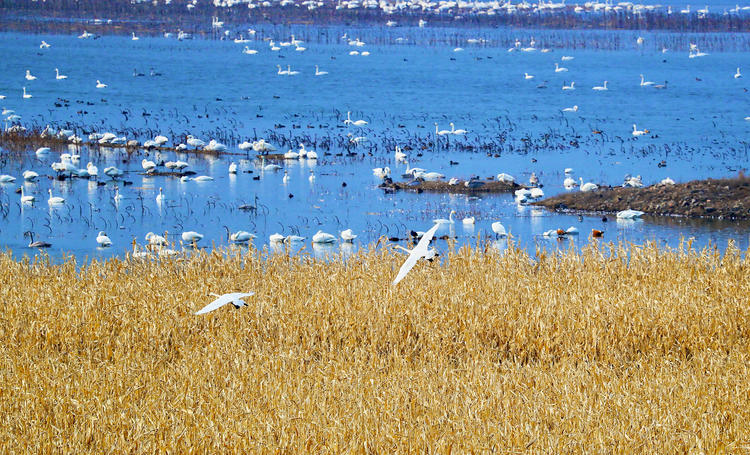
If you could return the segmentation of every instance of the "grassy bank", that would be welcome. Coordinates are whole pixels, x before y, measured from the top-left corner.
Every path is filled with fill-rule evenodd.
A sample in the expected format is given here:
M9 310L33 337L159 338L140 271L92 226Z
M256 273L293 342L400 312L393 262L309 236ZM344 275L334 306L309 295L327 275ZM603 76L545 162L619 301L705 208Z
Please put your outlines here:
M212 252L181 262L110 261L83 266L74 263L16 262L7 255L0 256L0 300L5 304L0 323L0 452L102 452L273 451L278 448L297 453L350 451L384 453L428 448L439 452L526 449L536 452L740 452L750 450L750 354L749 259L730 247L723 256L713 251L666 251L649 246L605 253L592 246L580 253L531 257L514 248L504 253L466 249L448 254L446 264L419 264L396 289L389 285L404 257L380 250L368 251L343 262L325 263L278 256L262 261L257 256L231 257ZM202 317L192 314L210 300L208 292L256 291L245 309L226 307Z

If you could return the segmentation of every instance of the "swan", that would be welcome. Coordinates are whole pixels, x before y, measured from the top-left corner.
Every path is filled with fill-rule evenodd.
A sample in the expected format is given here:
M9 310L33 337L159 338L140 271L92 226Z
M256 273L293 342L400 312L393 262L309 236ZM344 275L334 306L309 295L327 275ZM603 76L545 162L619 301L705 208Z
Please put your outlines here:
M580 191L585 192L593 191L599 188L596 184L590 182L584 183L582 178L583 177L579 178L580 182Z
M565 85L565 83L563 83L562 90L575 90L574 86L575 82L573 80L570 85Z
M506 173L501 173L496 176L497 181L501 182L505 184L511 184L515 183L515 178L512 176Z
M29 170L25 170L22 175L25 181L35 181L39 174L34 171Z
M288 174L288 171L285 170L284 173L284 175L282 179L283 183L285 183L285 184L289 182L290 178Z
M299 71L292 71L290 67L290 65L289 64L287 68L287 72L286 74L290 76L294 75L298 75L299 73Z
M386 167L382 168L373 168L372 170L374 175L379 178L383 179L388 176L389 176L391 171L389 167Z
M505 228L502 223L498 221L499 222L493 222L491 226L492 231L496 234L497 237L502 238L507 236L507 232Z
M59 69L57 68L55 68L56 76L56 80L60 80L67 79L67 76L59 73Z
M211 177L206 175L202 175L194 178L191 180L198 182L206 182L215 180Z
M162 146L167 143L169 139L165 136L161 135L156 135L158 136L154 137L153 142L158 146Z
M352 124L356 126L363 126L367 124L368 124L368 122L364 120L360 119L361 120L352 121L350 118L350 111L348 111L347 114L347 120L344 121L345 124Z
M465 225L474 225L475 223L475 217L465 217L464 219L463 217L462 224Z
M111 167L106 167L103 171L104 174L112 178L113 180L123 175L124 173L123 171L113 166L109 166Z
M156 166L156 164L154 161L148 160L144 158L141 163L143 169L147 172L154 170L155 170Z
M644 135L648 133L649 132L648 129L641 130L637 130L636 125L637 124L633 124L633 128L632 135L636 137Z
M574 59L576 57L570 56L562 56L561 59L561 61L569 61Z
M110 239L107 235L105 231L100 231L96 237L96 241L100 248L101 247L108 247L112 245L112 241Z
M435 248L429 248L430 243L440 225L436 223L433 227L423 234L417 245L411 250L398 246L397 247L406 251L410 254L401 267L397 275L392 284L394 286L400 282L416 264L420 258L424 258L429 261L433 260L437 255Z
M535 76L533 75L527 74L529 73L524 73L524 77L527 81L528 80L534 79Z
M17 179L15 177L5 174L1 175L0 176L0 183L8 183L13 182Z
M454 224L453 215L456 213L455 210L452 210L449 215L449 219L434 219L433 222L434 223L438 225L443 224Z
M566 189L570 189L578 185L578 182L574 179L570 177L566 177L564 180L563 185Z
M737 66L736 73L734 74L734 78L737 79L741 78L742 77L739 66L738 68Z
M227 232L228 241L235 243L246 243L250 241L256 237L255 235L246 231L239 231L235 233L231 233L228 227L224 226Z
M247 46L245 46L242 52L245 54L252 55L257 54L258 51L253 49L251 49Z
M310 175L309 175L308 179L310 183L313 183L315 181L316 177L314 173L314 170L311 169L309 172Z
M417 174L422 174L426 172L426 170L422 168L411 168L409 162L405 160L406 168L405 172L404 173L404 177L412 176L413 177Z
M115 204L119 204L123 197L122 196L119 192L119 188L115 188L115 194L113 198L115 203Z
M324 243L328 244L331 243L335 243L336 239L334 235L327 233L323 232L320 230L312 237L312 243L318 243L316 244Z
M318 65L315 65L315 76L319 76L326 75L329 73L326 71L320 71Z
M570 107L562 109L562 112L577 112L578 110L578 105L574 105L572 108Z
M317 160L318 158L318 154L314 151L310 150L312 151L307 151L306 158L309 160Z
M675 183L676 182L672 179L668 177L665 177L667 178L661 180L660 183L662 185L674 185Z
M288 74L287 70L282 70L281 66L280 65L276 65L278 70L277 69L277 74L280 75L288 75Z
M435 181L441 179L445 177L444 175L437 172L416 172L413 174L415 178L421 178L425 180L426 181Z
M400 148L401 147L396 146L395 152L394 155L396 161L398 162L402 161L406 161L407 157L406 153L402 152Z
M41 48L39 49L45 49L50 47L52 46L45 41L43 39L39 47Z
M231 174L236 174L238 170L237 165L235 162L231 162L230 167L229 165L228 172Z
M205 151L214 152L223 152L227 150L227 146L213 139L211 139L207 145L204 148Z
M22 94L23 99L27 99L32 98L32 95L27 93L25 87L23 87L23 96Z
M564 172L566 175L571 174L574 172L573 168L566 168L565 167Z
M201 148L205 146L205 142L191 135L188 135L186 140L187 144L195 148Z
M284 241L285 239L286 238L282 235L278 233L275 233L271 235L270 234L269 239L270 243L280 243Z
M303 52L307 49L304 47L300 46L296 46L295 49L295 51L299 52Z
M136 41L140 39L140 38L136 36L135 32L132 32L132 36L131 40L134 41Z
M157 203L162 203L165 199L165 197L163 193L163 190L160 186L159 191L159 193L156 198Z
M300 243L305 241L305 237L300 236L296 235L289 235L284 238L283 242L289 244L296 243Z
M97 80L96 88L100 89L108 87L106 86L108 85L103 83L99 80Z
M186 231L181 234L181 237L183 242L195 245L199 241L204 237L203 235L194 231Z
M616 218L619 219L636 219L641 217L644 213L644 212L636 210L626 209L628 210L621 211L616 214Z
M48 147L41 147L37 149L35 153L37 157L43 157L48 155L51 151L52 150Z
M347 242L351 243L358 236L354 234L353 233L352 229L347 229L343 231L341 231L341 237L344 242Z
M291 150L291 149L284 153L284 159L294 160L299 158L299 153Z
M555 63L555 71L556 73L563 72L567 72L568 70L568 69L564 67L560 67L558 63Z
M37 79L37 77L32 75L30 72L31 71L27 69L26 72L25 79L29 81L32 81Z
M641 78L640 85L641 86L650 86L654 85L654 82L650 81L645 81L644 76L643 74L640 74L640 80Z
M166 231L165 236L161 236L153 233L154 232L148 232L145 236L145 240L148 242L150 246L154 247L168 246L168 242L166 238Z
M25 195L25 191L23 186L21 186L21 203L33 204L35 201L35 196L31 195Z
M451 122L450 124L451 128L451 134L458 135L462 135L467 133L468 132L464 129L455 129L454 123Z
M217 298L213 301L195 313L197 315L205 314L215 310L229 303L230 303L237 309L247 305L242 299L254 295L253 291L248 293L229 293L221 295L213 294L209 294Z
M61 197L52 195L52 189L48 189L49 194L48 203L50 205L58 205L63 204L65 203L65 199Z
M596 86L592 87L593 90L598 91L606 91L608 90L607 85L608 81L605 80L603 86Z
M435 127L435 134L439 136L448 135L448 134L452 134L451 131L447 130L439 130L438 125L437 123L434 123Z

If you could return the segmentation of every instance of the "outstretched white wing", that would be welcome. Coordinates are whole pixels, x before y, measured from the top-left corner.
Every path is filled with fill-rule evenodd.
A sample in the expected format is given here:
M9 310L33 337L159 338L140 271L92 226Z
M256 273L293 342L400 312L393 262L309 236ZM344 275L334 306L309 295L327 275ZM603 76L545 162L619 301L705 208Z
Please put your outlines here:
M220 296L216 299L194 314L196 315L203 314L213 311L229 303L237 302L235 306L241 306L245 303L240 299L254 295L252 291L251 293L230 293Z
M414 266L420 258L425 256L429 247L430 242L440 225L436 223L431 229L424 234L416 246L411 252L409 256L401 267L397 276L394 280L392 284L395 285L403 279Z

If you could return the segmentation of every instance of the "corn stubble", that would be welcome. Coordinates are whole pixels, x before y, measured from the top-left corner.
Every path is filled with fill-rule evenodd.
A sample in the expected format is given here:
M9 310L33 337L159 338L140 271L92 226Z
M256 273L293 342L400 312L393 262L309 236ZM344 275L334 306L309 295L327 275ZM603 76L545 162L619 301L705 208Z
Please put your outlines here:
M183 261L110 260L82 265L69 258L56 265L44 259L17 261L8 254L0 256L2 313L0 324L0 450L4 452L186 452L375 452L448 451L617 452L741 452L750 450L750 382L748 342L750 334L750 259L730 246L723 256L713 250L668 250L650 245L623 248L610 245L563 253L529 255L512 247L502 255L481 247L448 252L442 264L420 263L396 289L389 285L404 257L377 248L327 263L281 255L201 253ZM256 291L240 311L228 306L202 317L192 314L210 300L208 292Z

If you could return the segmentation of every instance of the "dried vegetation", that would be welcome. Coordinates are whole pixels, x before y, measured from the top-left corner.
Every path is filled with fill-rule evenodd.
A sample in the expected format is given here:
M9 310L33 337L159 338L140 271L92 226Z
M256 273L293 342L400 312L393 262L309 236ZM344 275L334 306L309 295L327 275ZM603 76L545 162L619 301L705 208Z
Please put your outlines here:
M608 453L744 452L750 450L750 382L748 341L750 333L750 258L730 246L725 253L684 249L669 252L650 245L625 249L595 245L580 252L529 255L513 248L501 254L485 248L466 249L446 254L444 264L419 264L396 289L388 286L404 257L381 250L365 251L345 261L324 262L280 255L264 259L256 252L242 256L205 252L183 261L146 262L115 259L81 265L70 259L54 265L44 260L18 261L8 255L0 256L2 315L0 319L0 452L228 452L411 452L425 449L439 453L526 450L543 453L587 452ZM256 291L245 309L226 308L201 317L192 314L209 300L208 292Z

